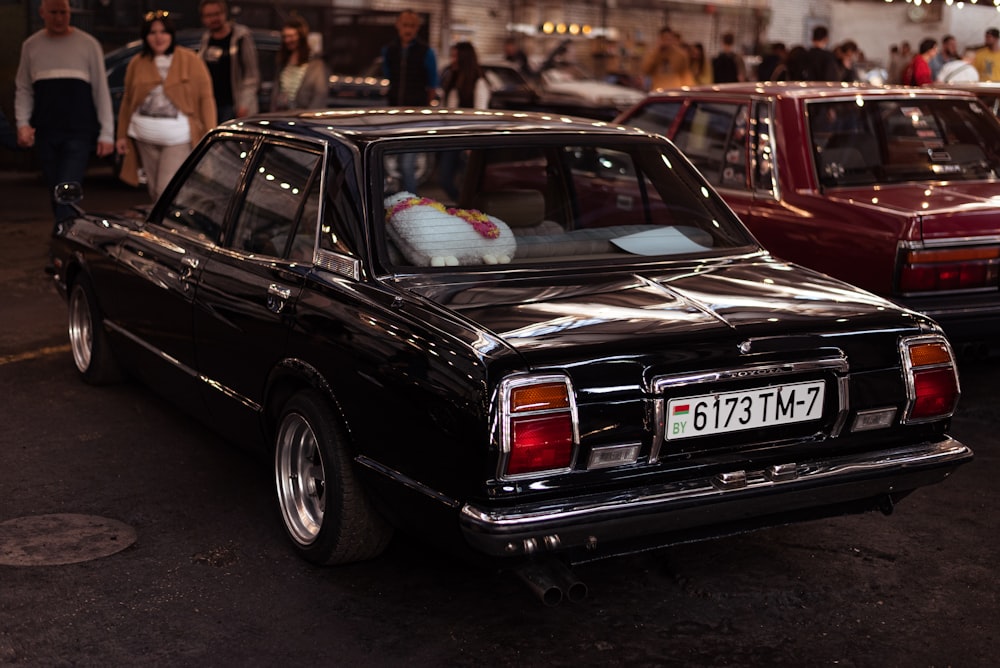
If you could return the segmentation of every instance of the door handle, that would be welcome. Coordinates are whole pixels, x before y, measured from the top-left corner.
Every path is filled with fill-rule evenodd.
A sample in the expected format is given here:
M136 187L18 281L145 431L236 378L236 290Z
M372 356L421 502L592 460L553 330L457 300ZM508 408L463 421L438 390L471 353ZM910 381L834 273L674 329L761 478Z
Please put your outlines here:
M268 286L267 308L276 314L281 313L284 308L286 303L291 298L291 289L273 283Z
M181 281L185 281L191 277L195 269L199 266L199 262L198 258L185 255L181 257L181 262L182 268L179 276Z

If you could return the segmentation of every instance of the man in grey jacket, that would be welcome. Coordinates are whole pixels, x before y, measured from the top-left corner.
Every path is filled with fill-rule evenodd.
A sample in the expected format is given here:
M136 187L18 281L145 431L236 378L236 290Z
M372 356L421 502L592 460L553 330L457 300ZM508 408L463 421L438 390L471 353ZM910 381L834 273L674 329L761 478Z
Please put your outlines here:
M199 52L205 61L211 75L219 122L258 113L258 89L261 82L257 51L252 34L248 28L228 20L228 10L225 0L200 0L200 16L206 31L202 37Z

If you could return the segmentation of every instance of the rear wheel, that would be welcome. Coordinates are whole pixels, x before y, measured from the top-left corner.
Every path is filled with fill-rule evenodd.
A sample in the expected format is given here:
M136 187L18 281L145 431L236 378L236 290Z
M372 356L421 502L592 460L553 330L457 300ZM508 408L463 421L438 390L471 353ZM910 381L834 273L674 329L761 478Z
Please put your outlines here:
M347 450L343 428L322 397L312 391L304 391L292 397L282 411L275 440L275 479L279 506L285 529L299 553L308 561L323 565L341 564L373 558L383 552L391 537L391 529L372 507L354 474L352 461Z
M84 381L96 385L112 383L121 379L121 374L112 352L103 324L103 316L98 307L95 294L88 278L82 275L71 287L68 303L68 333L74 362Z

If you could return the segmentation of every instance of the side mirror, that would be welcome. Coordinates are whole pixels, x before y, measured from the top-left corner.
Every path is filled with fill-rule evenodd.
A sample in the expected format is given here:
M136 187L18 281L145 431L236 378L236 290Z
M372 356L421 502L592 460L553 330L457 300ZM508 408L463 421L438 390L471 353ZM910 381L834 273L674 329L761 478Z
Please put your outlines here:
M55 187L53 195L56 202L60 204L69 205L75 205L83 199L83 194L82 185L77 182L65 182L59 184Z

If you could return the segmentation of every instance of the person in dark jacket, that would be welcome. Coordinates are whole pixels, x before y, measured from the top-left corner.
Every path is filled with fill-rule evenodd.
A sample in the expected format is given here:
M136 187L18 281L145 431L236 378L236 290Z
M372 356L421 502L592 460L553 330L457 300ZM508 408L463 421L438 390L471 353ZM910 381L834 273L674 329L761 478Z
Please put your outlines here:
M436 101L439 78L435 52L429 45L418 39L417 35L421 25L421 17L412 10L403 10L396 20L397 38L382 48L383 75L389 82L387 101L390 106L427 106ZM399 156L399 168L403 189L411 193L416 193L416 153L406 153Z
M736 53L734 48L735 40L733 33L726 32L722 37L722 48L712 61L713 83L725 83L745 81L746 77L745 69L740 55Z
M390 81L387 94L389 106L427 106L436 99L436 91L439 85L436 56L432 48L417 37L421 24L421 17L412 10L403 10L396 20L397 39L383 47L382 52L383 75Z
M804 64L803 80L814 81L829 81L834 82L841 81L842 74L840 65L834 53L827 48L829 41L829 32L825 26L816 26L813 31L812 38L813 46L807 51Z

